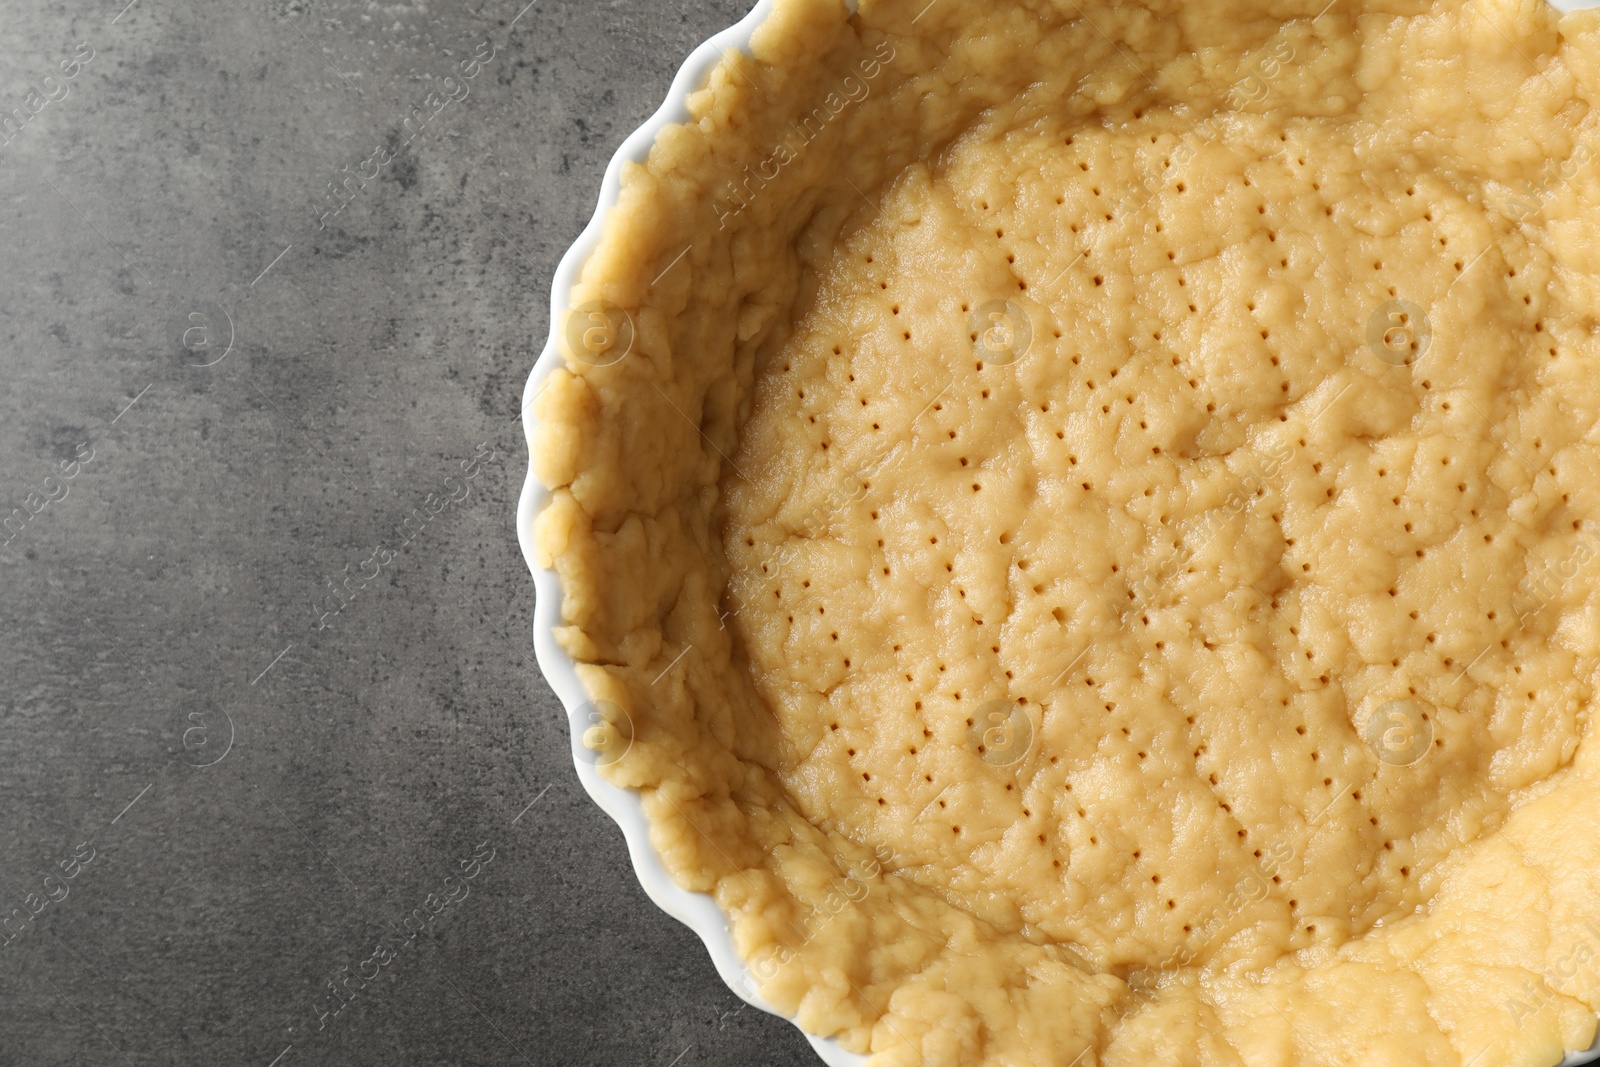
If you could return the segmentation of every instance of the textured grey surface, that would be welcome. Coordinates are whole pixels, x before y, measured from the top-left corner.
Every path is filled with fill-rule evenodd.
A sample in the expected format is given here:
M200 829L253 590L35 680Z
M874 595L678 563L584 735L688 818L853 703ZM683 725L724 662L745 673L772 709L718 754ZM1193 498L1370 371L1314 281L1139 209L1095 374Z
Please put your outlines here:
M527 459L518 418L522 384L545 334L550 274L590 215L609 154L656 106L691 47L745 13L741 0L416 4L315 0L197 4L0 3L0 120L10 117L0 176L0 531L0 912L0 1064L806 1064L817 1062L793 1027L741 1005L719 982L700 944L639 891L617 830L583 795L569 764L565 721L531 658L531 590L511 520ZM413 137L389 133L416 105L430 116Z

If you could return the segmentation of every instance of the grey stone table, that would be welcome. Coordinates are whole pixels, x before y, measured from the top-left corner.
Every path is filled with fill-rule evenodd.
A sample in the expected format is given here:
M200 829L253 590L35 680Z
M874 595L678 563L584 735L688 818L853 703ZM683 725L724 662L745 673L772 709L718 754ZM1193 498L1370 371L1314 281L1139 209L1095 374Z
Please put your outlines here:
M0 32L0 840L0 1065L641 1064L815 1064L797 1030L741 1004L720 984L698 940L651 905L638 887L617 829L583 795L569 763L565 720L531 657L532 588L515 540L513 509L526 467L519 394L545 333L552 269L591 214L604 165L620 140L654 110L691 47L744 14L741 0L356 3L352 0L3 1Z

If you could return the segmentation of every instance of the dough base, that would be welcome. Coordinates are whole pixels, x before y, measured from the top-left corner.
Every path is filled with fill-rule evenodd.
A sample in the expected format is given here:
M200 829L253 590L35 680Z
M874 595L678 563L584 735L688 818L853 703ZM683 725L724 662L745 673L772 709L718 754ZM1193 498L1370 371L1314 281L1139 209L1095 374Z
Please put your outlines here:
M716 895L767 1002L883 1064L1548 1066L1593 1040L1600 971L1600 842L1586 814L1600 797L1600 760L1587 730L1600 649L1596 339L1600 240L1599 21L1530 3L1394 4L866 2L855 16L824 0L781 0L748 56L730 55L625 185L572 298L571 360L539 397L535 470L554 491L535 538L564 585L562 640L611 731L607 778L642 792L655 844L679 884Z

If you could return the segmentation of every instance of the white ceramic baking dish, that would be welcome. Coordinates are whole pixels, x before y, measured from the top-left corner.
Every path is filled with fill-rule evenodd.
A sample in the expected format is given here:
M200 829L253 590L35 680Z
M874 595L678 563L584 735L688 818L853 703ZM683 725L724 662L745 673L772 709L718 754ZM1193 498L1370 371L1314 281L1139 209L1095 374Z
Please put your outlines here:
M593 753L581 743L589 698L579 681L572 661L553 636L560 619L561 588L556 572L538 566L532 544L533 520L550 496L530 470L518 503L516 531L536 587L533 637L538 664L568 715L573 760L581 783L596 804L614 820L623 832L634 868L644 891L661 909L693 930L706 945L718 973L736 995L757 1008L779 1015L759 997L753 977L735 951L728 920L710 896L681 889L670 878L649 839L647 823L638 793L606 783L595 770ZM598 242L605 214L618 200L621 170L625 162L643 163L659 132L666 126L688 120L688 95L702 87L725 52L733 48L748 53L754 30L767 16L772 0L761 0L744 19L698 46L681 68L660 108L624 141L606 167L594 216L560 261L552 281L549 337L526 383L523 400L523 423L531 449L536 429L532 402L552 371L563 365L559 328L570 310L567 299L583 263ZM866 1059L843 1049L834 1041L804 1035L828 1067L860 1067ZM1560 1067L1600 1062L1599 1040L1594 1050L1569 1057ZM1600 5L1600 0L1551 0L1563 11Z

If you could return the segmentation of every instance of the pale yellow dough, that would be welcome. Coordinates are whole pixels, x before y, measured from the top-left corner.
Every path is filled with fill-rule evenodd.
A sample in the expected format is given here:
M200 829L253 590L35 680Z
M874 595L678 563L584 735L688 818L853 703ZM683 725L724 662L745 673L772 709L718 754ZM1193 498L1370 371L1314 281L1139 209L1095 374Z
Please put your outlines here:
M1600 128L1600 19L1507 0L1437 3L867 1L855 16L829 0L780 0L748 55L731 54L625 185L572 297L598 328L556 331L579 345L538 398L533 464L553 493L534 533L563 586L561 638L612 730L608 778L641 791L656 845L679 884L716 895L768 1003L884 1064L1548 1067L1593 1040L1600 995L1600 754L1589 730L1600 648Z

